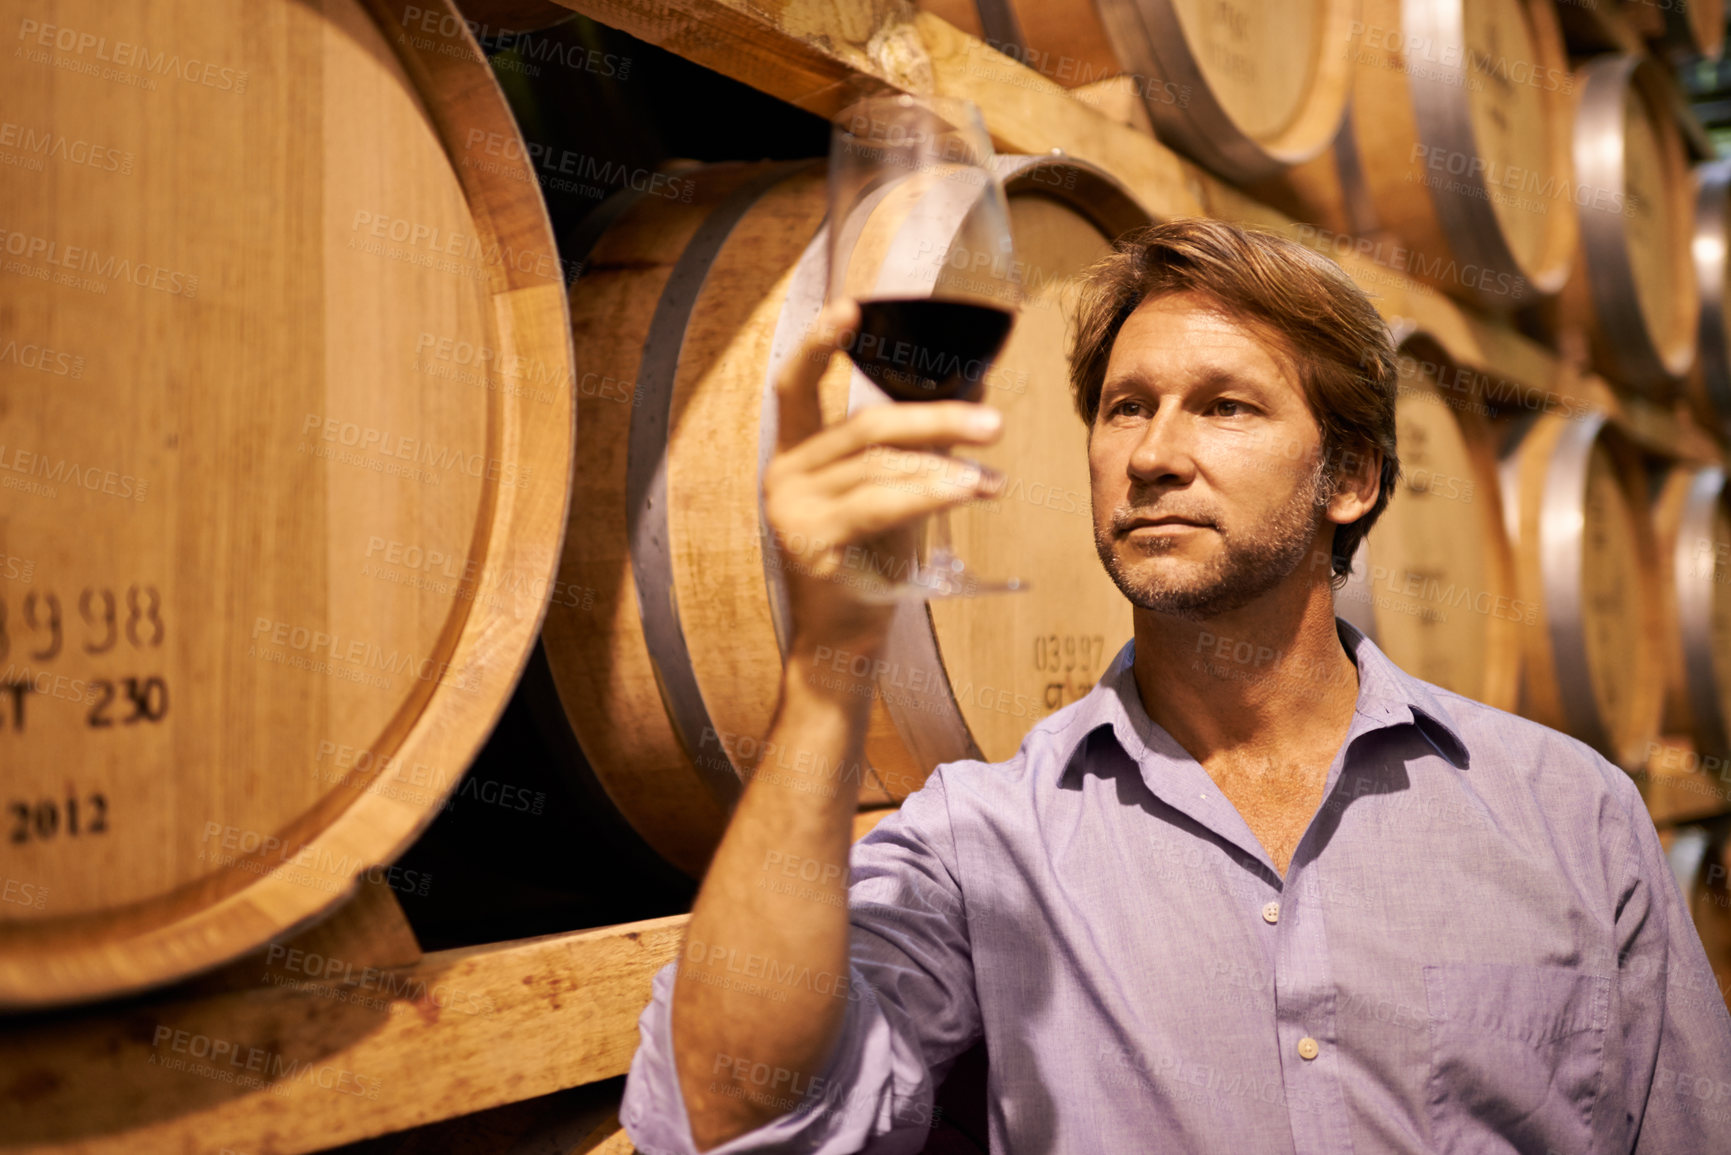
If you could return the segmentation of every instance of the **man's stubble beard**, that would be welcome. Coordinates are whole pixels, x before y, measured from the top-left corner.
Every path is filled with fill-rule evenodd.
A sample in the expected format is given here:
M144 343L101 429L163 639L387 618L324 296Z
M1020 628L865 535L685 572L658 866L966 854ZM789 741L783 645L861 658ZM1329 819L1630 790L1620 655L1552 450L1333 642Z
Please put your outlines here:
M1157 516L1151 509L1127 505L1118 507L1104 530L1095 520L1095 547L1104 567L1124 596L1139 608L1192 621L1206 621L1248 604L1283 582L1303 561L1325 516L1326 506L1335 489L1322 459L1288 501L1250 535L1229 535L1216 524L1213 531L1222 534L1224 548L1190 580L1179 584L1148 577L1138 582L1124 571L1115 552L1117 537L1114 526L1134 515ZM1145 554L1171 553L1180 543L1168 538L1157 540Z

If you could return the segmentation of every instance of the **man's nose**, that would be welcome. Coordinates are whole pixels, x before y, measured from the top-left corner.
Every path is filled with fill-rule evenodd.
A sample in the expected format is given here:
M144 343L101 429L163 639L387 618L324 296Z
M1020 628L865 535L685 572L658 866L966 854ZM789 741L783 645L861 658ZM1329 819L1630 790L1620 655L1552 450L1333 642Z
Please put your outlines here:
M1128 468L1131 475L1141 481L1151 482L1167 479L1182 482L1188 480L1194 473L1194 428L1190 416L1180 406L1168 404L1160 407L1144 429L1130 456Z

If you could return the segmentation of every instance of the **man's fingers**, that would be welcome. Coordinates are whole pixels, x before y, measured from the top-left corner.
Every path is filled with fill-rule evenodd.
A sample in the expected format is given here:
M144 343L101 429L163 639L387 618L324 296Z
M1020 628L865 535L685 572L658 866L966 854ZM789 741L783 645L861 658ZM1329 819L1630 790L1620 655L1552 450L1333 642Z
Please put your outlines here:
M1001 431L1001 413L986 405L960 401L876 405L824 430L784 453L782 468L794 471L814 471L877 444L906 449L942 449L959 444L986 445L996 441Z
M806 475L804 483L810 493L827 498L840 498L859 485L871 485L904 490L923 485L935 485L948 489L970 489L988 497L1003 485L1003 476L988 468L982 471L976 463L941 453L874 444L863 450Z
M786 452L820 432L823 426L818 384L835 352L845 346L860 322L857 304L845 299L829 303L819 314L797 353L783 366L776 382L778 402L777 451Z
M938 511L963 505L1001 486L1001 478L994 487L990 475L982 481L978 472L964 466L953 475L920 480L909 486L873 484L859 486L838 500L838 522L848 527L848 540L859 540L880 535Z

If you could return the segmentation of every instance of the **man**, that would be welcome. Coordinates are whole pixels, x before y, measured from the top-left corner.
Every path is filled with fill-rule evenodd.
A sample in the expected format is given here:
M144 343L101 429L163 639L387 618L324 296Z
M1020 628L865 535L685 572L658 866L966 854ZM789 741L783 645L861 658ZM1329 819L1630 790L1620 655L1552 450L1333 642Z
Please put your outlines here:
M957 1057L983 1035L990 1058L989 1117L993 1151L1027 1153L1731 1152L1731 1021L1638 793L1626 775L1574 739L1411 678L1333 612L1333 591L1396 481L1394 349L1374 309L1338 268L1297 245L1216 222L1183 220L1134 236L1093 275L1078 322L1071 378L1088 441L1097 552L1134 609L1134 637L1087 697L1039 722L1007 763L948 763L856 847L848 854L854 783L753 780L709 868L678 964L657 975L621 1117L642 1152L917 1152L930 1135L932 1092ZM766 517L780 539L833 544L785 557L795 624L779 708L767 740L798 765L849 765L861 756L870 687L812 678L818 647L876 654L889 618L846 573L848 556L907 548L907 526L932 510L996 493L1002 480L931 452L995 439L995 412L962 402L880 407L823 430L814 385L832 348L814 340L780 383L780 446L765 475ZM898 468L942 479L910 489Z

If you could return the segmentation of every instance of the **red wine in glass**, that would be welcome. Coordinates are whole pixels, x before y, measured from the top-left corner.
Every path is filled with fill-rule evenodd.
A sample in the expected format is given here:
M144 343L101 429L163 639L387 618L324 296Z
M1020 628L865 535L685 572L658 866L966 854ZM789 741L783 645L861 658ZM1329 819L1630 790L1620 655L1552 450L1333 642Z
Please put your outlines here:
M857 396L863 404L983 399L986 375L1006 343L1020 300L1020 274L1009 226L1009 208L979 108L955 97L865 94L845 107L832 126L828 190L828 298L857 302L861 321L847 349L857 370L876 387ZM874 601L924 601L1027 589L1021 580L982 577L952 547L948 506L931 513L923 546L915 545L903 576L863 575L855 592Z
M1010 311L972 302L928 297L860 301L860 326L848 354L861 371L895 401L977 400L983 391L984 378L1010 332L1015 317Z

